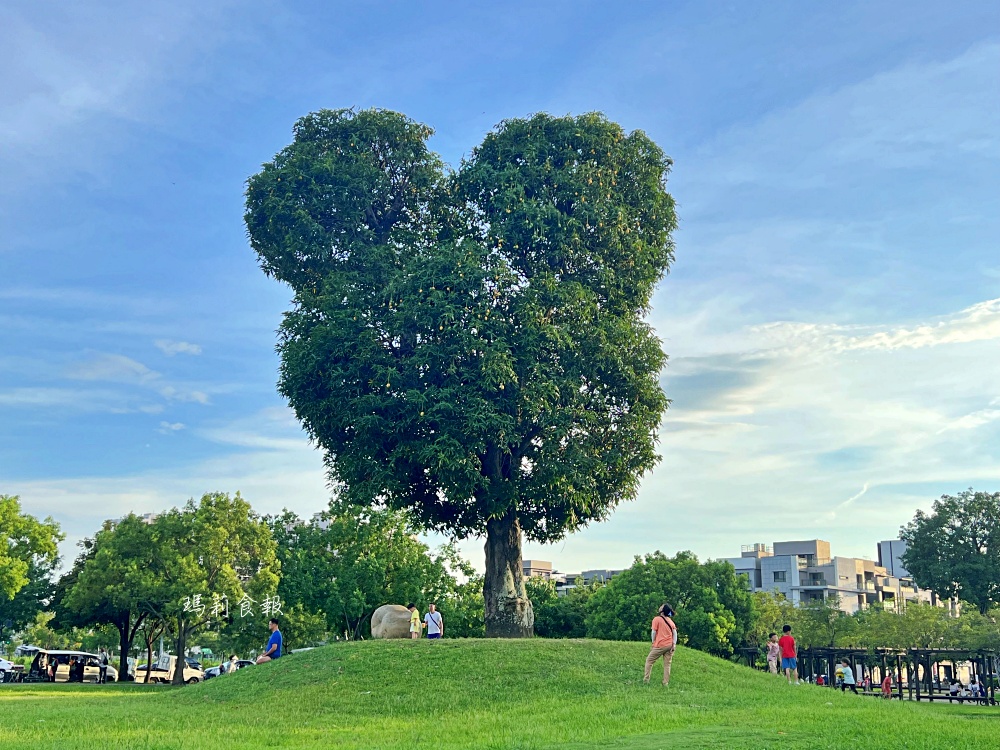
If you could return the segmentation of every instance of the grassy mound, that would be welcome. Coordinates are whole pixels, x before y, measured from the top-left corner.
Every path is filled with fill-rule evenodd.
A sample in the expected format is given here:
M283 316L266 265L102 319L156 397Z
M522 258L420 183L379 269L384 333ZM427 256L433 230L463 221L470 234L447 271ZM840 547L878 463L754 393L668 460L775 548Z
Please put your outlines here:
M528 641L458 640L340 644L289 657L196 686L177 688L130 685L5 685L0 688L0 748L186 748L285 748L328 747L365 749L454 748L604 750L611 748L841 748L994 748L1000 728L1000 708L888 702L805 685L797 687L695 651L678 650L670 687L660 687L660 666L655 667L651 686L641 684L645 644L537 639Z

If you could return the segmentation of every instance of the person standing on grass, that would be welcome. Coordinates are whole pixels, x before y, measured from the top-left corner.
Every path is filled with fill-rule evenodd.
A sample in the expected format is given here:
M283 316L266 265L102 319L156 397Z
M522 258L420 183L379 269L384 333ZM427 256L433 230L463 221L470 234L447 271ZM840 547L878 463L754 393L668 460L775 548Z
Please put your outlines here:
M269 620L269 626L271 633L267 646L267 651L256 660L256 664L262 664L271 661L280 657L283 643L283 638L279 628L279 623L277 619L273 618Z
M427 639L438 639L443 637L443 619L441 613L436 610L436 604L432 603L428 605L430 609L425 616L424 621L424 625L427 630Z
M409 630L411 639L419 639L422 632L423 624L421 621L420 615L415 604L411 603L406 607L410 612L410 625Z
M674 612L669 604L664 603L659 610L651 625L651 649L645 663L643 684L649 684L652 668L655 662L662 657L664 670L663 681L663 687L669 685L672 659L677 643L677 629L672 619Z
M768 637L766 657L768 670L771 674L778 675L778 661L780 657L780 648L778 644L778 637L776 633L772 632Z
M858 694L855 675L854 677L852 666L851 667L846 659L842 659L840 668L842 672L841 691L845 692L849 687L856 696Z
M231 654L228 666L227 674L232 674L239 669L238 658L237 654Z
M797 667L797 650L795 640L791 633L791 625L783 625L783 634L778 643L781 653L781 667L789 683L798 685L799 681Z
M99 654L99 678L98 680L99 684L106 684L106 678L109 661L108 653L104 647L101 647Z

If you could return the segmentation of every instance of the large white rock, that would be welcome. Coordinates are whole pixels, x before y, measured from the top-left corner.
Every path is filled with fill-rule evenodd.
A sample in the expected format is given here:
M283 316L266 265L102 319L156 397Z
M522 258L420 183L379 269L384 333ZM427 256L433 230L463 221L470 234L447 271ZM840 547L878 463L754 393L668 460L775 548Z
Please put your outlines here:
M391 604L379 607L373 614L371 620L371 629L372 637L378 639L409 638L410 611L404 606Z

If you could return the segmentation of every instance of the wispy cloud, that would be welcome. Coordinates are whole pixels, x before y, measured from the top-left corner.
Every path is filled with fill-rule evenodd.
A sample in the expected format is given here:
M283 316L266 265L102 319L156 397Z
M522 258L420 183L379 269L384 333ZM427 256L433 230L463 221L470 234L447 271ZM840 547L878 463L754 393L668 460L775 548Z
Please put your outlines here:
M202 353L202 346L183 341L175 341L164 339L159 339L154 342L155 346L168 356L174 356L178 354L199 355Z
M66 374L69 378L77 380L117 382L122 383L147 384L159 379L161 375L135 360L122 355L100 353L80 362L75 363L69 367Z
M171 423L166 421L161 421L158 431L163 434L171 434L185 429L185 424L179 422L175 423Z

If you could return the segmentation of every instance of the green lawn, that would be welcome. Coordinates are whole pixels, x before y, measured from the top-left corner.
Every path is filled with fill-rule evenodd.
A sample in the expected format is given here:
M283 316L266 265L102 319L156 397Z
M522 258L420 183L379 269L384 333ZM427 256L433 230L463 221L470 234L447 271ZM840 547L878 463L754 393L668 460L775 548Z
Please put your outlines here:
M412 748L563 748L567 750L729 748L840 748L889 749L996 748L1000 743L1000 708L888 702L805 685L788 687L782 680L689 650L677 651L670 688L661 688L659 667L655 668L651 687L640 683L645 644L535 639L528 641L465 640L374 642L334 645L182 689L129 685L0 685L0 748L191 748L268 748L331 747L370 750Z

